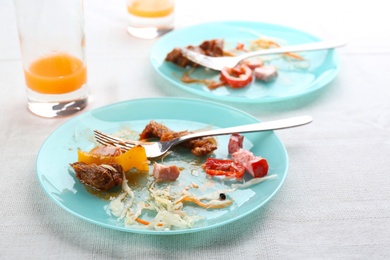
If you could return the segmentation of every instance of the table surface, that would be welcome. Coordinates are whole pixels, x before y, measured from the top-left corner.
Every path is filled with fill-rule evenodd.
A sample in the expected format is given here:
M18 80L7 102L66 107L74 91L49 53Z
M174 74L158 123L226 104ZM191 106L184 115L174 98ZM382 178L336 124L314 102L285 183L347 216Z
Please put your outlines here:
M207 21L232 20L256 21L293 27L325 39L343 37L348 40L348 45L338 50L342 68L337 78L321 90L306 96L284 102L245 105L224 103L247 112L263 121L310 113L315 119L313 123L304 127L276 132L288 151L290 161L287 179L281 189L271 201L260 209L232 224L204 232L167 236L140 235L108 229L83 221L60 208L44 193L36 177L36 155L47 136L70 118L44 119L33 115L27 110L19 47L12 0L0 0L0 86L2 90L0 97L0 160L2 180L0 184L1 221L0 226L0 259L100 259L123 258L148 259L390 259L390 131L390 18L384 1L338 1L283 0L267 1L245 0L240 2L228 0L176 1L176 29ZM161 80L149 62L149 51L156 41L135 39L126 33L125 1L85 0L87 51L91 100L85 112L118 101L149 97L196 97Z

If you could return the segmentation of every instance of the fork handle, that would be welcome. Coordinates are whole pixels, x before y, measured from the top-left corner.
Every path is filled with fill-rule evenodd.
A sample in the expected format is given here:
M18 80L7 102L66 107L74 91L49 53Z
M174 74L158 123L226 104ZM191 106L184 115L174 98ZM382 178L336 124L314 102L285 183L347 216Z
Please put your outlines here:
M239 56L243 60L253 57L262 55L275 54L285 53L289 52L310 51L322 50L326 49L330 49L343 46L346 45L346 42L342 40L330 40L326 41L322 41L303 44L286 46L274 48L260 50L258 51L250 52L243 54Z
M225 134L242 133L255 132L275 130L289 128L304 125L312 122L313 118L310 116L298 116L300 117L295 117L278 120L273 121L263 122L252 124L218 129L193 133L179 138L179 142L183 142L187 140L201 137L210 136L227 135Z

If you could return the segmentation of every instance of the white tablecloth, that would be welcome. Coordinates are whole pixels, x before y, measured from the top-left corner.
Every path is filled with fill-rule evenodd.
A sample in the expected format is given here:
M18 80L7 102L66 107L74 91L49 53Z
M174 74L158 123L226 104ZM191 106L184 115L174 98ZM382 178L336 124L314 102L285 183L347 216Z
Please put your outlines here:
M287 102L248 105L230 104L263 120L306 114L312 115L316 121L308 126L276 132L288 150L290 163L287 180L273 199L262 208L232 224L204 232L167 236L140 235L108 229L83 221L60 208L44 193L36 177L35 162L38 150L48 135L70 118L44 119L33 115L27 110L13 4L12 0L0 0L0 147L1 180L0 185L0 259L109 259L118 258L141 259L390 259L390 82L390 20L386 1L338 1L283 0L267 1L245 0L241 1L221 0L177 1L176 27L180 28L201 22L221 20L246 20L280 24L306 31L323 39L342 37L348 39L348 46L338 50L342 66L339 76L322 90ZM88 67L92 97L86 111L115 102L137 98L174 96L195 97L162 81L149 64L149 51L156 40L138 40L126 33L126 13L124 1L85 0L85 7Z

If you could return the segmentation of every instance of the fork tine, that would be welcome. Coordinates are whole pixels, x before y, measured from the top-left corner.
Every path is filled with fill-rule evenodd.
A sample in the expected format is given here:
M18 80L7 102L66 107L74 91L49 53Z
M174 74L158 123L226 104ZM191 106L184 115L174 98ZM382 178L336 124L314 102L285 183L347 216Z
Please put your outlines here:
M196 63L206 67L208 67L210 66L209 62L210 63L207 56L199 54L199 53L183 48L182 47L181 51L184 56L190 60Z
M115 143L111 143L100 139L96 139L98 143L103 144L101 145L112 146L117 147L121 149L124 152L128 151L130 148L130 147L123 145L122 145Z
M94 135L97 142L104 145L109 145L118 147L124 151L126 151L133 147L135 144L128 141L121 140L121 139L110 136L103 133L97 130L94 130Z
M214 69L212 70L220 71L225 67L234 67L239 62L234 60L233 61L234 57L213 57L204 55L191 50L185 48L181 48L181 53L182 51L183 56L194 62L207 68Z

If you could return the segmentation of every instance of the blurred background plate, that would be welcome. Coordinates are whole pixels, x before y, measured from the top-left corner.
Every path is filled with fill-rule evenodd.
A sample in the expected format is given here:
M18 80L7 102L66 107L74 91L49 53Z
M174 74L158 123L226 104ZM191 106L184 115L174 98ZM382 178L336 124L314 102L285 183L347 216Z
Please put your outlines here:
M226 87L221 87L211 90L202 83L183 83L180 78L186 70L169 62L164 62L166 55L177 47L185 47L189 45L200 45L204 40L223 39L228 49L234 48L236 43L248 43L253 40L263 37L274 39L282 45L292 45L320 41L320 39L308 33L295 29L278 25L254 22L234 21L225 21L223 22L214 22L201 24L172 31L157 41L150 52L150 61L156 72L175 86L188 92L215 100L244 103L263 103L287 100L307 94L322 88L335 78L339 71L340 64L338 56L334 50L325 50L300 53L308 62L298 62L280 58L270 61L269 64L277 66L279 74L276 80L267 83L256 81L242 89L234 89ZM206 78L218 80L220 73L200 69L193 73L194 78Z

